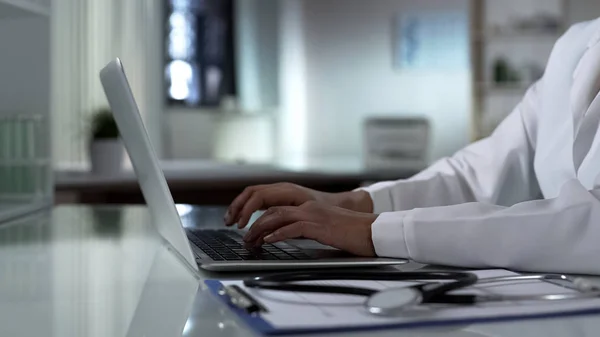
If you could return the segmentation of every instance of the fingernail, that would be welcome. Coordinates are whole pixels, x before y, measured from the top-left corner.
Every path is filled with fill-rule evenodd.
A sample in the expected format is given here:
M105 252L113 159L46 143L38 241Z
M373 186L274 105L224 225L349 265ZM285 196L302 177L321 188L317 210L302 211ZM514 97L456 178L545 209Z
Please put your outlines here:
M265 237L264 236L264 241L268 243L270 243L275 240L275 238L273 234L270 234Z
M231 214L229 210L228 209L224 217L224 219L225 223L230 224L231 220Z

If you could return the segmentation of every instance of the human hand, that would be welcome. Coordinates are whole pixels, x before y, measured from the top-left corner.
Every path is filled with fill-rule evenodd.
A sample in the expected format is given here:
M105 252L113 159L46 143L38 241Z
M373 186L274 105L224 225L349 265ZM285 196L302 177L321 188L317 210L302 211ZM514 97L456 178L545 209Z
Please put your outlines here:
M267 243L274 243L290 239L305 238L314 240L326 245L340 249L359 256L371 257L375 255L371 232L371 225L376 220L377 215L352 211L316 202L309 201L298 207L291 206L270 207L251 227L243 238L249 247L255 247Z
M228 209L224 219L226 225L231 226L237 222L239 228L244 228L248 223L253 213L260 210L264 210L276 206L299 206L310 201L315 201L325 205L335 206L361 212L372 212L372 202L368 193L363 191L336 193L327 193L314 190L290 183L280 183L276 184L252 186L245 189L231 204Z

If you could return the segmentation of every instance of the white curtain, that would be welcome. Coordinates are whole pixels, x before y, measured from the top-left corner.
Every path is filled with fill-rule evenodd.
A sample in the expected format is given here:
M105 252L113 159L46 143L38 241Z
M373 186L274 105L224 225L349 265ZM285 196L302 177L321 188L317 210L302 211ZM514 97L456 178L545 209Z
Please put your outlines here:
M107 104L98 76L99 70L112 59L118 56L123 62L130 83L151 138L159 153L161 148L162 84L162 29L163 25L162 0L54 0L52 18L52 110L53 154L55 168L85 168L89 166L87 152L89 119L94 110Z

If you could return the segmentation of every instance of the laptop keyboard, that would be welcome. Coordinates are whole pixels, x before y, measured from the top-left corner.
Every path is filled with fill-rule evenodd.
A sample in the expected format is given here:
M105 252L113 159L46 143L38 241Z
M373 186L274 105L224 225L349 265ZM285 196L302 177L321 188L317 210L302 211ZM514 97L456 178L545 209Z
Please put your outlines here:
M238 232L227 230L219 230L191 229L186 229L189 240L215 261L233 261L256 260L308 260L315 259L295 247L285 243L266 244L259 248L249 250L244 247L244 242L242 237Z

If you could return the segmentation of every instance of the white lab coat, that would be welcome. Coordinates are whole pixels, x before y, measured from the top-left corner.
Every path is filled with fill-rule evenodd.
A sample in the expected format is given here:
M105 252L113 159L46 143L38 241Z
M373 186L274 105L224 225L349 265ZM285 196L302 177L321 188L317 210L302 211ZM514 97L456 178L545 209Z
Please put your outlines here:
M573 26L555 45L543 78L529 89L523 100L490 137L468 146L451 157L443 159L411 179L376 184L367 188L374 202L374 210L379 216L372 226L372 236L376 252L379 256L408 258L424 263L468 267L495 267L526 271L559 272L600 274L600 134L599 130L600 117L600 19Z

